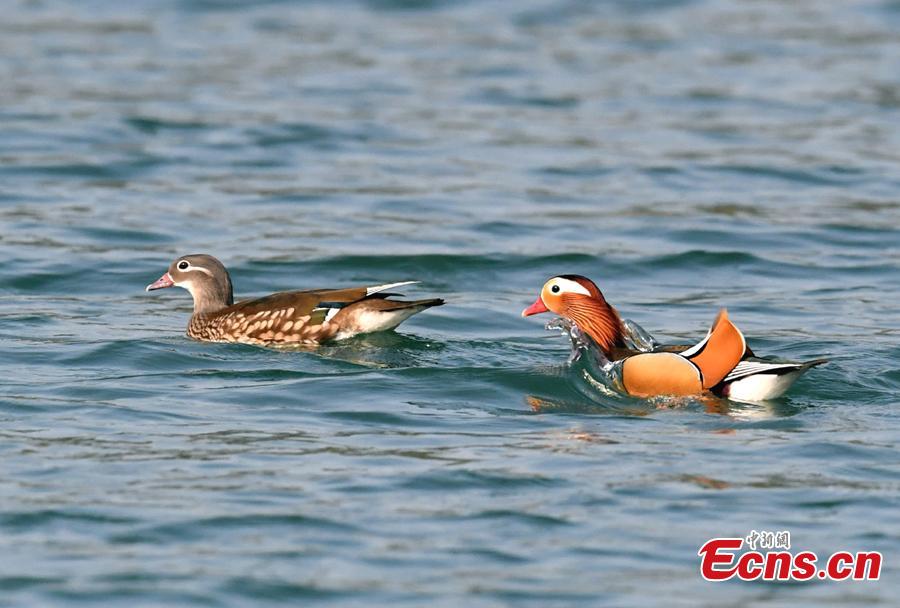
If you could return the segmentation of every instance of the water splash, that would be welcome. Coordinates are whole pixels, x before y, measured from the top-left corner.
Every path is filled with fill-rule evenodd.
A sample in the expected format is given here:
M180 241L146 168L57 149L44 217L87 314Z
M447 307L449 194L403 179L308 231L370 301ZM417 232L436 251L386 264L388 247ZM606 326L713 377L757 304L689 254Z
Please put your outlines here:
M551 320L544 326L548 330L557 330L570 338L572 348L568 361L593 388L608 396L623 396L627 395L622 382L622 361L610 361L589 335L583 332L573 321L559 317Z

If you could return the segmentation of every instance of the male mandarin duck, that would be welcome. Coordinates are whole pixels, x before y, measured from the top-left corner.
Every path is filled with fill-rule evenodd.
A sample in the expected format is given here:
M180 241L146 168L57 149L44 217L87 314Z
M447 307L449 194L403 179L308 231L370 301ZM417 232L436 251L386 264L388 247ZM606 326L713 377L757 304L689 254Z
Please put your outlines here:
M390 330L411 316L429 307L442 305L444 301L438 298L410 301L391 300L387 289L417 283L412 281L351 288L281 292L260 298L234 303L231 278L223 263L210 255L197 254L179 257L158 280L146 287L148 291L177 286L188 290L193 297L194 307L187 330L187 335L200 341L233 342L270 346L286 346L302 344L315 344L348 338L358 334Z
M693 347L679 346L654 348L650 351L629 349L627 342L644 342L633 338L634 325L629 322L623 322L616 310L605 299L598 287L588 278L578 275L561 275L547 280L536 301L522 312L523 317L551 311L573 322L592 339L610 361L621 362L621 384L629 394L640 397L667 395L677 396L692 395L710 391L720 396L747 401L761 401L781 396L797 378L810 368L827 361L820 359L804 363L774 362L756 358L747 346L743 334L730 320L725 309L721 310L705 338Z

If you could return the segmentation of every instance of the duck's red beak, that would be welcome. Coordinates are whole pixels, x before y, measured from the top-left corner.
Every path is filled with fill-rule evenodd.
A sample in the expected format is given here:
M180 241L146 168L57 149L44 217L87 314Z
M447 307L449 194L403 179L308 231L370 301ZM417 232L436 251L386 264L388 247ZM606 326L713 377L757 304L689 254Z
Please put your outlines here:
M174 281L171 276L167 271L156 281L147 286L145 290L148 291L171 287L174 286Z
M521 316L525 317L545 312L548 312L548 308L545 305L541 297L539 296L533 304L522 311Z

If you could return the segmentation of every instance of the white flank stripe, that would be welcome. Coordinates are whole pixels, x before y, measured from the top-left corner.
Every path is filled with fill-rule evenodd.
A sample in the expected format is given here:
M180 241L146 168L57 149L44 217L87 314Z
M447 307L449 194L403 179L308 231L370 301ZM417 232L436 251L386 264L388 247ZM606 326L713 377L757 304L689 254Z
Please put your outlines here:
M678 354L686 358L689 358L694 355L698 353L707 343L712 335L712 331L710 330L702 341L694 346Z
M339 308L329 308L324 318L324 322L327 322L331 320L341 309Z
M367 287L366 294L368 296L396 287L414 284L419 283L419 281L406 281L400 282L392 283L369 287Z
M680 353L684 358L689 358L700 352L705 346L713 334L714 327L710 327L706 336L700 343ZM746 352L746 340L742 332L735 327L741 339L744 353ZM742 362L737 365L740 366Z

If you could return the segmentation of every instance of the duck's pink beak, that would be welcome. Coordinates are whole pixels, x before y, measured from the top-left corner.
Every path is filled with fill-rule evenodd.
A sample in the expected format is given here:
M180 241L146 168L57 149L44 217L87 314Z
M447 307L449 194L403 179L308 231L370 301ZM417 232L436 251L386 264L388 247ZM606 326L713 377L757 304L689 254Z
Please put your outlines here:
M147 286L145 290L148 291L171 287L175 284L170 274L166 272L156 281Z
M541 297L539 296L533 304L522 311L521 316L525 317L545 312L548 312L548 308L545 305Z

